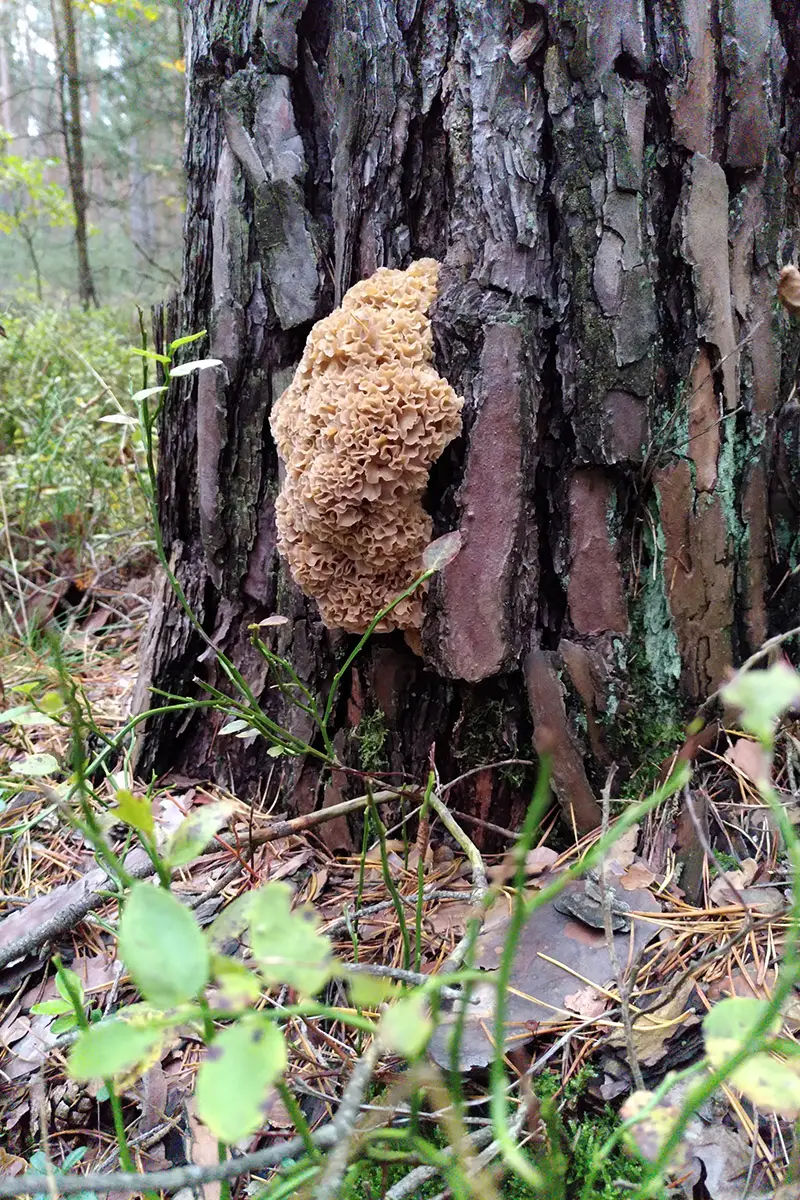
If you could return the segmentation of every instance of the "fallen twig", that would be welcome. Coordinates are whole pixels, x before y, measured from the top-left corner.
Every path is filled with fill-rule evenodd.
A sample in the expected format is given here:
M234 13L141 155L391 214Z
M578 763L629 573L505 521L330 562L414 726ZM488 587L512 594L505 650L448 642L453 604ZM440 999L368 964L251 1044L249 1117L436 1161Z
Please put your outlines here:
M72 929L92 911L102 906L108 899L108 874L103 868L95 867L80 880L60 885L44 896L38 897L22 910L10 914L0 922L0 970L16 959L35 953L41 946ZM250 844L261 845L293 834L297 834L339 816L366 807L368 801L366 795L296 818L275 822L262 830L254 831ZM140 879L153 874L152 861L138 848L125 858L125 869L132 877ZM374 793L374 803L385 803L401 794L401 788ZM232 849L236 845L233 834L211 841L212 846L221 842ZM36 921L37 908L43 915ZM209 890L204 899L214 892Z
M295 1157L304 1152L305 1146L302 1138L296 1137L261 1150L229 1159L225 1163L200 1165L191 1164L148 1173L128 1172L56 1173L52 1179L45 1174L28 1172L14 1178L0 1180L0 1197L14 1197L47 1192L63 1195L74 1195L87 1191L105 1194L113 1192L140 1192L148 1190L160 1190L173 1193L185 1187L194 1188L210 1182L235 1179L255 1171L276 1166L285 1159ZM314 1144L321 1149L328 1149L336 1143L340 1136L332 1121L311 1134Z

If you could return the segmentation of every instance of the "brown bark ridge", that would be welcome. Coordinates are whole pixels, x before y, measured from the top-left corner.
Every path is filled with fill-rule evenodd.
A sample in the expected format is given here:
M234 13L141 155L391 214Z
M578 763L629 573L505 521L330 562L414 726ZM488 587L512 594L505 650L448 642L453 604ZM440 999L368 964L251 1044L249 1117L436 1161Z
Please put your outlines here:
M562 801L583 827L597 819L595 794L609 760L639 755L659 722L676 719L676 696L694 703L718 685L727 666L760 641L769 625L768 597L785 566L769 534L769 503L791 505L794 491L771 495L774 418L789 389L797 359L772 304L777 273L796 242L797 134L791 5L728 0L716 10L692 0L617 0L612 4L467 0L283 0L253 7L228 0L190 0L187 28L189 190L182 292L166 335L209 327L211 352L226 366L171 387L161 433L160 503L168 553L206 630L246 674L256 692L298 733L311 734L303 714L281 710L248 643L247 625L277 611L289 619L272 636L302 676L323 693L350 640L326 629L276 557L273 506L279 468L268 431L269 409L291 377L309 329L361 276L429 254L443 262L440 295L433 312L438 368L465 398L465 432L434 468L428 498L437 533L460 526L464 549L430 586L421 659L396 635L377 637L362 657L335 715L338 748L357 767L364 717L386 723L386 770L422 772L434 741L443 775L531 750L535 725L549 729L557 749L555 774ZM322 780L308 761L270 771L264 746L217 737L218 723L203 714L148 724L139 766L212 775L252 795L284 785L285 804L299 813L337 798L347 779ZM146 705L148 686L181 693L221 677L167 591L156 605L146 644L139 702ZM505 825L519 817L528 781L479 772L464 783L456 806Z

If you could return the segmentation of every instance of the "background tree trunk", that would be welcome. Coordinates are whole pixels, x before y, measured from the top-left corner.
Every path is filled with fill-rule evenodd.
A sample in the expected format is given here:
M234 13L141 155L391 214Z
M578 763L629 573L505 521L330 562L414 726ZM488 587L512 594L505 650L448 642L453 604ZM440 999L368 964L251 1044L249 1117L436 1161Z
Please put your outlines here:
M86 187L81 109L81 89L75 16L72 0L60 0L63 30L57 16L53 0L53 28L60 73L59 92L63 137L70 189L75 217L75 243L77 259L79 299L84 308L98 304L88 252L88 197Z
M252 6L225 0L190 0L187 30L189 192L181 299L162 315L166 338L208 326L211 352L226 366L172 386L162 422L160 500L165 537L177 572L206 628L273 708L263 664L249 649L247 625L277 611L290 618L275 640L303 677L322 690L351 639L326 631L275 555L277 464L267 419L300 356L310 326L364 275L429 254L444 263L434 318L438 368L465 398L465 430L434 469L428 498L437 533L460 525L465 547L429 591L422 661L395 635L374 638L336 715L339 752L355 766L368 749L386 769L420 776L434 741L443 778L495 759L531 754L533 726L547 727L555 750L555 789L584 826L596 815L594 795L612 760L630 765L674 736L683 711L707 695L798 598L793 576L772 596L793 561L797 467L779 439L797 435L784 403L795 373L796 341L774 303L777 269L794 254L797 231L797 81L792 6L762 0L527 3L511 0L287 0ZM307 762L270 774L264 746L222 738L203 714L180 722L151 722L139 751L142 768L210 774L250 795L285 787L285 805L301 812L321 802L316 768ZM195 676L220 685L219 672L165 590L149 626L139 700L147 704L147 686L192 692ZM456 807L501 825L514 823L528 795L523 774L476 772L462 784ZM306 734L300 713L282 718Z

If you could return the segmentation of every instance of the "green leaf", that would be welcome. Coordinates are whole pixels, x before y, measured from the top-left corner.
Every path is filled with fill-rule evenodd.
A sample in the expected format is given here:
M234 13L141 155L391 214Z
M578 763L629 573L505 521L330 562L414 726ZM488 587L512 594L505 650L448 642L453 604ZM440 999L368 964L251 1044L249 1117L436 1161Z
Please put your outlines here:
M139 883L134 884L124 908L119 928L119 949L128 969L143 996L159 1008L175 1007L194 998L207 983L209 976L209 950L193 913L165 889Z
M38 727L53 726L57 723L48 715L42 714L27 704L10 708L0 713L0 723L8 723L23 727Z
M180 364L171 368L170 373L170 378L185 376L191 373L223 365L222 360L211 358L192 360L192 361Z
M412 1060L418 1057L424 1050L433 1031L433 1022L426 1010L425 996L421 992L416 991L400 999L385 1012L379 1025L379 1036L386 1047L392 1051Z
M212 973L223 1000L232 1007L239 1008L255 1004L261 993L261 983L257 976L239 961L219 954L212 959Z
M81 1032L70 1053L68 1071L72 1078L81 1081L113 1077L137 1065L162 1039L162 1030L137 1027L121 1020L111 1019Z
M152 802L147 796L135 796L129 789L123 788L116 791L115 796L117 803L116 807L112 812L119 820L151 837L155 835L155 824L152 811Z
M293 757L297 756L294 751L291 750L286 747L276 744L267 748L266 752L269 757L274 758L279 758L284 756L289 757Z
M99 417L98 421L106 423L120 425L130 427L138 427L139 423L138 418L122 413L111 413Z
M764 747L771 748L778 719L789 709L800 702L800 675L785 663L777 663L767 669L740 672L722 690L722 697L725 703L739 710L742 728L758 737Z
M30 696L38 690L40 683L36 681L30 681L12 685L9 690L15 693Z
M224 1031L215 1039L198 1071L195 1097L198 1114L215 1137L227 1143L232 1143L255 1132L264 1121L263 1110L274 1082L286 1070L287 1056L284 1039L276 1024L252 1012Z
M728 1081L763 1111L770 1111L791 1119L800 1116L800 1075L797 1062L785 1062L766 1052L757 1052L732 1072Z
M756 1051L729 1075L728 1082L743 1093L750 1101L762 1109L778 1113L788 1118L800 1116L800 1060L792 1058L786 1063L767 1051ZM718 1002L703 1019L703 1034L706 1052L713 1068L721 1068L737 1052L751 1043L753 1028L764 1012L766 1002L752 997L731 997ZM774 1035L780 1032L783 1020L777 1014L767 1033ZM787 1052L794 1049L792 1043L786 1041Z
M62 711L65 706L62 694L57 691L53 690L45 693L39 701L39 709L50 715L54 715Z
M713 1006L703 1019L703 1036L706 1052L712 1067L719 1068L744 1046L752 1042L752 1030L763 1014L767 1002L751 997L731 997L722 1000ZM781 1030L782 1021L779 1014L772 1023L769 1033L777 1034Z
M173 833L164 850L165 861L172 867L184 865L200 856L219 830L225 825L234 810L234 804L229 801L218 801L196 809L185 818Z
M49 753L28 754L24 759L15 761L10 764L11 773L25 777L45 777L56 773L59 769L59 765L56 759Z
M207 330L202 330L196 333L180 337L169 344L168 351L172 356L177 349L185 345L191 344L207 336Z
M50 1027L50 1032L55 1038L76 1028L78 1024L76 1014L72 1012L69 1014L57 1017L52 1023Z
M37 1003L31 1006L31 1012L37 1015L52 1015L59 1016L70 1012L74 1017L74 1012L72 1004L59 998Z
M347 975L348 988L351 1001L358 1008L376 1008L394 996L398 989L396 984L389 978L361 973Z
M292 889L285 882L273 882L251 894L249 913L250 945L262 976L268 983L287 984L303 996L312 996L318 993L332 975L331 945L329 939L317 932L318 916L309 908L291 909Z
M239 733L245 730L253 732L252 727L249 722L241 718L237 718L226 723L219 731L219 735L226 735Z
M84 1000L84 990L82 982L79 976L69 968L61 967L56 974L55 985L60 997L72 1007L72 1000L67 985L71 987L73 992L78 999L79 1003L83 1004Z
M137 348L131 348L130 352L135 355L153 360L163 364L164 365L169 365L170 360L168 356L158 353L154 351Z
M133 402L137 403L150 397L167 391L169 389L164 385L159 385L142 389L134 393L131 398Z
M255 892L246 892L233 900L223 909L207 929L207 937L213 952L222 947L229 939L240 939L248 925L250 908Z

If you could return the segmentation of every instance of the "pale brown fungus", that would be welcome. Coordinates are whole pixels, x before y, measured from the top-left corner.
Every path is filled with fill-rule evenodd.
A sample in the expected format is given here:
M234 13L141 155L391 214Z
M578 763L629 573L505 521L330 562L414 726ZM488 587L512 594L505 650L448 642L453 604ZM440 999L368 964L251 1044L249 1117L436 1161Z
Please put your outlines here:
M421 570L422 554L431 537L432 522L420 503L431 465L460 431L462 400L434 369L432 333L427 311L436 296L439 265L434 259L421 259L403 271L383 268L347 291L340 308L313 326L294 379L275 405L270 424L287 473L276 503L278 545L302 591L316 599L327 626L362 633L377 612L408 587ZM382 628L419 629L422 621L422 602L418 592L396 607Z

